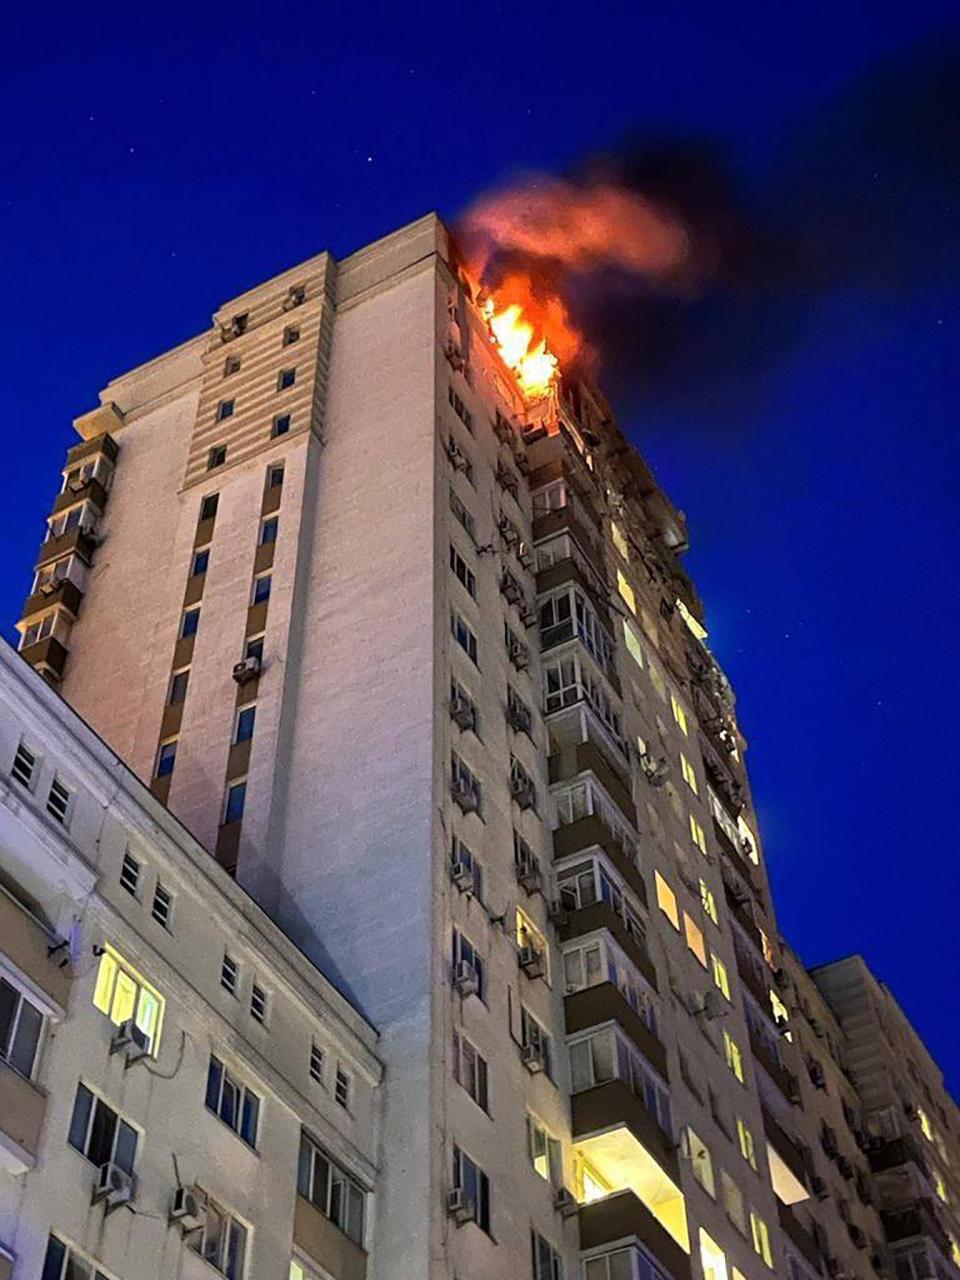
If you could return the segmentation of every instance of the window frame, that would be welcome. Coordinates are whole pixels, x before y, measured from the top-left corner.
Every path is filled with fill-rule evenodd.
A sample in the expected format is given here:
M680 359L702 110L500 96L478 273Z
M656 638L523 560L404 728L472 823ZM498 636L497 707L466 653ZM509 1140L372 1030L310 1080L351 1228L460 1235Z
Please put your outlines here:
M221 1058L211 1052L204 1096L204 1108L219 1120L253 1151L257 1151L263 1110L263 1097L230 1070ZM224 1100L228 1090L232 1091L232 1121L229 1117L229 1106ZM216 1092L215 1102L212 1096Z

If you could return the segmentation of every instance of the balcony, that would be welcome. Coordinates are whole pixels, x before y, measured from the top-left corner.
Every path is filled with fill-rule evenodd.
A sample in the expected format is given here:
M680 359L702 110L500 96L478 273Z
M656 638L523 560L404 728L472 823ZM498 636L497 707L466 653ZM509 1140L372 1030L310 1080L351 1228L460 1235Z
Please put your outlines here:
M657 973L643 940L628 930L622 917L607 903L601 900L569 912L559 929L561 941L568 941L601 930L608 931L620 947L654 989L658 990Z
M823 1275L820 1251L812 1232L805 1227L790 1207L778 1200L777 1205L780 1226L786 1236L814 1270Z
M58 495L53 505L52 514L56 514L65 509L75 505L82 501L88 501L101 512L106 508L108 495L107 491L101 482L95 478L91 477L85 481L77 484L75 488L70 484Z
M648 898L645 884L632 852L614 833L600 814L593 814L555 829L553 833L554 859L558 860L575 853L586 852L593 848L601 848L626 885L644 905L648 905Z
M40 1135L45 1114L46 1096L32 1083L0 1060L0 1167L13 1176L18 1176L35 1167L39 1149Z
M892 1244L916 1238L924 1237L932 1241L944 1256L950 1257L950 1242L948 1234L941 1224L931 1200L927 1198L917 1198L880 1211L887 1242Z
M56 537L46 539L42 544L35 565L36 569L75 552L88 564L92 563L93 553L97 545L95 536L78 526Z
M71 579L65 578L55 584L50 584L50 589L35 592L26 599L21 615L23 621L56 605L60 605L75 619L78 615L84 592Z
M782 1065L770 1049L753 1028L748 1027L749 1039L752 1053L755 1059L761 1066L786 1099L793 1104L798 1104L801 1100L799 1083L795 1075Z
M62 953L52 958L49 949L59 941L25 903L18 900L15 890L8 891L0 885L0 938L4 955L57 1005L66 1008L71 988L71 979L66 970L60 967Z
M929 1177L929 1167L919 1144L912 1135L909 1134L885 1141L867 1152L870 1168L873 1173L880 1173L909 1164L915 1164L925 1177Z
M744 808L744 789L712 742L701 734L699 738L700 749L708 779L714 787L734 822Z
M112 436L102 431L98 434L89 436L69 450L67 454L67 466L71 467L101 453L110 463L115 462L119 452L119 448ZM115 425L122 425L122 419L115 417ZM88 417L92 418L99 411L94 411ZM112 406L114 415L118 412Z
M745 945L735 933L734 938L734 949L738 972L741 979L765 1012L770 1011L770 999L769 988L762 975L765 965L758 959L754 960L751 956L747 954Z
M689 1256L664 1228L653 1214L632 1190L626 1189L581 1206L579 1213L580 1245L582 1250L592 1250L608 1245L621 1246L631 1238L636 1240L674 1280L689 1280L691 1269Z
M352 1240L306 1198L298 1195L295 1204L293 1239L295 1245L312 1258L335 1280L365 1280L367 1268L367 1253Z
M549 756L549 782L553 784L572 779L585 772L592 772L599 782L619 808L630 826L637 828L637 815L630 788L625 771L613 770L606 756L593 739L573 745L564 747Z
M757 880L755 865L746 858L741 851L734 843L714 816L713 821L714 832L722 851L739 874L746 882L756 896L760 897L760 888Z
M801 1202L809 1198L806 1182L807 1168L804 1153L765 1106L761 1105L763 1125L767 1143L772 1186L780 1202L789 1205Z
M20 650L21 657L42 674L49 676L58 681L62 678L68 654L66 647L55 636L51 635Z
M571 1098L572 1130L575 1143L586 1153L586 1144L617 1133L629 1133L631 1140L623 1150L640 1145L647 1161L655 1162L660 1175L679 1185L679 1164L674 1142L659 1126L654 1117L623 1080L614 1079L573 1094Z
M564 1000L565 1016L565 1029L568 1035L614 1021L632 1041L646 1059L664 1079L668 1078L666 1051L662 1043L643 1021L614 983L604 982L567 995Z

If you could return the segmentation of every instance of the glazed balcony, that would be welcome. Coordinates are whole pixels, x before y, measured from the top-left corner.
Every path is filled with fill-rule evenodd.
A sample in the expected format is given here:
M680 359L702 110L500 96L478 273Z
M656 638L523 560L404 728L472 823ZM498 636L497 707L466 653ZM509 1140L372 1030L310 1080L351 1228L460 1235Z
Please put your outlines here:
M592 814L556 828L553 833L554 860L558 860L577 853L587 853L596 847L603 851L628 888L644 905L648 904L647 889L638 865L636 846L632 846L616 834L600 814Z
M55 537L46 539L42 544L34 568L39 569L48 564L74 553L78 554L87 564L91 563L97 544L96 536L78 526Z
M579 1212L580 1246L582 1250L597 1250L606 1245L616 1245L619 1252L627 1241L635 1240L645 1253L653 1257L661 1268L674 1280L689 1280L691 1273L690 1257L665 1229L653 1214L632 1190L625 1189L581 1206ZM635 1260L632 1270L634 1277L648 1276L649 1268L642 1256Z
M582 742L565 746L551 754L548 762L550 783L555 784L571 780L584 773L592 773L600 785L619 809L627 822L635 830L637 826L637 817L627 769L613 769L606 753L602 750L594 736Z
M365 1280L367 1269L367 1253L307 1199L298 1194L295 1205L293 1237L294 1244L323 1268L324 1274L328 1274L336 1280Z
M46 1110L46 1095L31 1082L0 1059L0 1167L16 1177L35 1167L38 1156L41 1132Z
M749 1040L753 1056L790 1104L797 1104L801 1101L800 1087L796 1076L781 1063L761 1037L749 1026Z
M810 1198L807 1188L808 1167L804 1152L767 1108L761 1104L762 1120L767 1143L772 1185L777 1196L782 1203L794 1204Z
M111 463L115 463L119 450L117 443L111 435L104 431L83 440L68 451L67 456L67 467L72 467L100 455ZM115 425L121 425L119 417Z
M78 615L84 592L78 585L68 578L64 578L56 583L50 583L44 588L35 592L28 597L24 604L20 621L25 621L37 614L44 612L54 606L59 605L75 619Z
M62 678L68 655L68 650L56 636L50 635L20 650L21 657L42 674L58 681Z
M794 1246L817 1273L823 1274L820 1251L813 1233L803 1224L795 1212L787 1205L778 1199L777 1206L779 1221L782 1230Z
M881 1209L881 1217L887 1241L892 1244L921 1237L930 1239L944 1256L950 1256L950 1242L948 1234L939 1219L931 1199L924 1197L905 1201L898 1205Z
M871 1171L876 1174L911 1164L915 1165L925 1177L929 1177L929 1167L919 1144L912 1135L907 1134L885 1141L880 1145L872 1148L867 1153Z
M608 931L618 945L654 989L658 988L656 969L647 951L644 939L628 928L623 917L607 902L602 900L567 912L559 927L560 941L569 941L602 930Z
M604 982L564 996L565 1030L569 1035L614 1021L662 1077L668 1078L666 1051L662 1043L646 1024L617 987L612 982Z
M83 501L90 502L100 513L106 508L108 496L107 490L100 480L92 476L82 481L76 481L69 483L54 501L51 514L56 514Z

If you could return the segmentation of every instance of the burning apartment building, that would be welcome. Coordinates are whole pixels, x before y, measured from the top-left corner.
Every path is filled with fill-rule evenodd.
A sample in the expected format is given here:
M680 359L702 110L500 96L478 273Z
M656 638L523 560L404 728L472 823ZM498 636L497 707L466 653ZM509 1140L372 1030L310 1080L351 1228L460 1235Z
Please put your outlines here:
M108 384L98 407L80 417L20 625L22 655L293 942L376 1027L378 1141L355 1178L367 1205L354 1250L331 1247L346 1229L327 1198L333 1230L293 1244L290 1276L382 1280L649 1280L960 1276L958 1111L927 1070L937 1096L881 1124L847 1055L868 1056L828 970L811 979L779 937L730 686L709 648L702 603L682 564L686 523L622 433L588 373L592 357L558 294L515 267L532 243L543 263L557 263L541 207L499 205L477 211L457 246L431 215L337 262L326 252L224 304L206 332ZM612 261L651 278L677 279L690 269L683 230L633 201L561 194L584 262ZM135 1215L121 1241L87 1229L83 1255L124 1280L172 1273ZM14 1256L30 1193L0 1215L0 1238ZM16 796L19 741L9 740L0 768ZM71 1233L52 1203L33 1235ZM42 1180L50 1132L20 1179ZM887 1176L898 1151L916 1176ZM288 1160L296 1166L300 1129L291 1124Z

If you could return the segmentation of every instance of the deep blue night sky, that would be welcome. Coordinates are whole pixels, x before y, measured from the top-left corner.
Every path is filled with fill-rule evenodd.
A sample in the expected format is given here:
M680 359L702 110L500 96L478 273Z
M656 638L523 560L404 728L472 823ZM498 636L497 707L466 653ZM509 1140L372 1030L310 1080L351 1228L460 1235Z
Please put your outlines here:
M728 168L746 206L806 266L688 306L681 332L643 377L618 403L626 427L690 522L693 546L687 561L707 602L712 646L734 682L782 929L809 964L859 949L890 984L957 1088L960 1082L956 987L958 785L953 759L960 733L956 507L957 461L957 119L939 78L960 46L949 3L690 4L404 6L402 22L371 8L278 9L247 19L235 7L201 21L95 20L7 24L0 103L3 168L0 208L5 303L0 408L6 439L6 553L0 560L0 618L11 636L75 414L91 407L105 380L203 329L219 302L326 247L339 256L434 208L451 218L485 187L519 168L558 170L632 132L707 144Z

